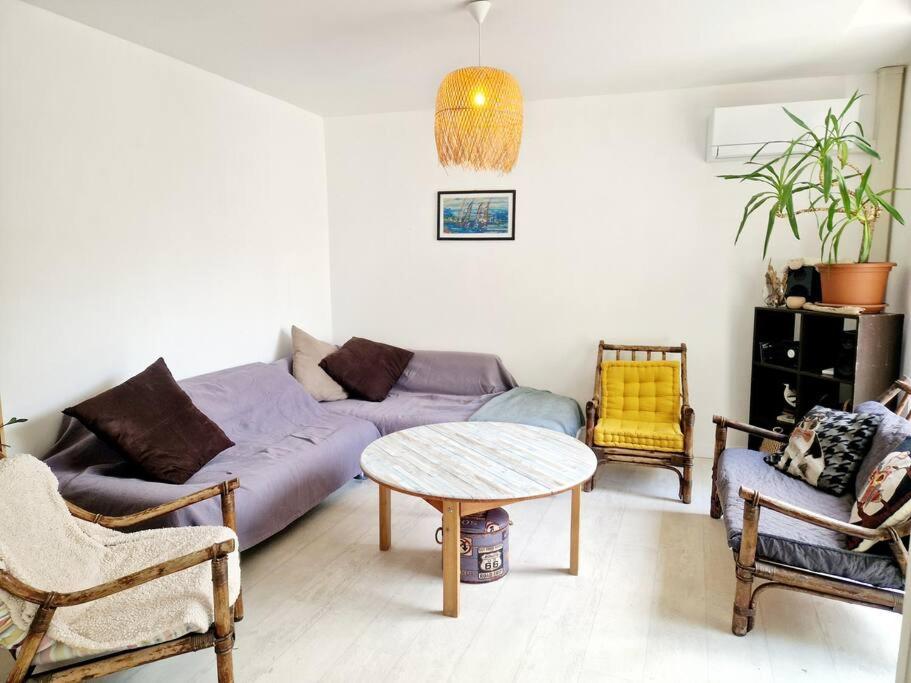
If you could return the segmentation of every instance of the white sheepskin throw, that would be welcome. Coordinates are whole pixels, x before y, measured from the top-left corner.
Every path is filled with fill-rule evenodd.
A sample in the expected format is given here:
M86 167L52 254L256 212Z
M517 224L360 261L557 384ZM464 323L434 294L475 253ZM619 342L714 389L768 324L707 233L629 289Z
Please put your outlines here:
M189 527L122 533L76 519L69 512L52 471L41 461L29 455L0 459L0 568L36 589L61 593L87 589L145 568L237 537L226 527ZM48 638L73 648L102 652L133 647L137 644L178 637L191 632L206 632L214 620L211 562L205 563L83 605L58 608L48 630ZM38 607L0 590L0 600L8 607L14 625L27 631ZM231 605L237 598L240 587L239 555L236 551L227 558Z

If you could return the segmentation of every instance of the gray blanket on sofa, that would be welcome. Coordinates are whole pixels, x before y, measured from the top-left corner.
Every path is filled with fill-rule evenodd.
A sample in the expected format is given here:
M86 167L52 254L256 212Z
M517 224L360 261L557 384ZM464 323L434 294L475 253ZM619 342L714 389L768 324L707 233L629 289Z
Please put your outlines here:
M491 421L516 423L537 426L565 433L575 437L584 423L582 410L575 399L528 387L517 387L493 397L469 417L469 421Z

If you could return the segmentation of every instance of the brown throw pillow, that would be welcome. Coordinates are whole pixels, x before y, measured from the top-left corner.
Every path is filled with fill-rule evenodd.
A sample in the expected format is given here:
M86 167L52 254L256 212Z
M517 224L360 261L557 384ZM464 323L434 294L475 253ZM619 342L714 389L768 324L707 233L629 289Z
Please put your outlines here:
M152 477L158 480L176 484L184 483L216 455L234 444L217 425L196 408L189 397L177 384L163 359L159 359L147 369L123 383L77 405L63 410L64 414L74 417L102 440L115 447Z
M335 352L322 359L318 365L331 377L353 396L371 401L380 401L384 400L407 366L414 354L411 351L361 338L353 337Z

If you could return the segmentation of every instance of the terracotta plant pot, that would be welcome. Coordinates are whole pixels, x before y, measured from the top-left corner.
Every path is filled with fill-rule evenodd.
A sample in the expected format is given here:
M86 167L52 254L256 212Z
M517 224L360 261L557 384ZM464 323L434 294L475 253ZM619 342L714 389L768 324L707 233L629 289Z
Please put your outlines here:
M890 271L897 264L889 262L869 263L817 264L816 269L820 273L822 293L822 303L829 304L862 306L872 311L884 310L887 284Z

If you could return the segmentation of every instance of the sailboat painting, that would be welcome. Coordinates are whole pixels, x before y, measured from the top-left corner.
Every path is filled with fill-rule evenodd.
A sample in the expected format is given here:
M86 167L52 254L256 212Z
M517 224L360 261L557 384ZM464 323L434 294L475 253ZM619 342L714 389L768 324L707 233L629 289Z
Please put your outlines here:
M438 192L438 205L437 240L513 240L515 233L514 219L515 215L515 190L500 191L466 191L462 192L446 191Z

